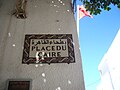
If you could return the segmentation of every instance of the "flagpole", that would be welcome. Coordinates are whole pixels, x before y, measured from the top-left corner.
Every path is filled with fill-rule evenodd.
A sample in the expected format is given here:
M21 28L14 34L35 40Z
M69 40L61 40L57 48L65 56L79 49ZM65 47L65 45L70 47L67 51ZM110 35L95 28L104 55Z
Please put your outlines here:
M79 37L79 5L77 5L77 29L78 39Z

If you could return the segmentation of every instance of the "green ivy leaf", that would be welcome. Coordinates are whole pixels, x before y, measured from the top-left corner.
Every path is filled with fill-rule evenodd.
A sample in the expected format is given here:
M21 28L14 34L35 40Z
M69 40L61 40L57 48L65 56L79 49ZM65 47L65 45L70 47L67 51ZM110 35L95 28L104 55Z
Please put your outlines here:
M108 11L112 9L110 7L106 7L107 12Z
M117 7L120 9L120 2Z
M110 4L111 5L112 4L116 6L120 9L120 0L81 0L85 6L85 7L89 12L90 10L90 13L95 15L100 14L102 9L107 10L107 11L111 10Z

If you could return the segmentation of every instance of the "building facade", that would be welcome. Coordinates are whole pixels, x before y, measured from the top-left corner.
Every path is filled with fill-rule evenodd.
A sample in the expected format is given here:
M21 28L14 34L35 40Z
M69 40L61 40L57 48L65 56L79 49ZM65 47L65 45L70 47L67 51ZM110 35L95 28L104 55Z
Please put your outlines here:
M0 90L8 90L6 89L7 85L6 82L9 78L9 80L13 79L13 81L16 80L23 80L30 79L32 83L31 84L31 90L85 90L84 85L81 57L79 47L77 32L76 27L76 23L74 17L74 15L71 9L71 0L27 0L26 11L27 15L27 19L20 19L16 18L13 14L14 8L15 10L15 5L18 0L0 0L1 5L0 8ZM56 36L57 39L54 39L52 42L56 41L57 44L70 44L70 46L68 46L68 48L72 45L71 49L74 49L74 53L73 51L72 54L74 57L74 62L68 64L63 62L64 63L58 63L55 61L56 63L51 63L50 65L46 63L40 63L36 64L28 63L27 64L23 63L23 62L28 59L26 58L25 57L23 61L23 53L24 51L26 53L24 48L26 47L26 43L29 46L25 40L25 35L29 35L27 34L34 35L32 34L37 35L42 34L46 35L51 34L56 34L60 37L59 35L68 34L72 35L72 42L68 42L67 39L61 39L64 41L57 42L58 37ZM65 56L63 52L64 57L71 53L70 50L69 48L67 54ZM55 53L51 56L55 57ZM50 49L48 46L47 49ZM52 50L54 50L53 46ZM46 40L50 41L49 39Z
M120 90L120 54L119 56L120 50L120 30L119 30L110 47L107 52L104 56L99 65L98 68L99 71L101 76L101 82L99 86L98 85L98 90Z

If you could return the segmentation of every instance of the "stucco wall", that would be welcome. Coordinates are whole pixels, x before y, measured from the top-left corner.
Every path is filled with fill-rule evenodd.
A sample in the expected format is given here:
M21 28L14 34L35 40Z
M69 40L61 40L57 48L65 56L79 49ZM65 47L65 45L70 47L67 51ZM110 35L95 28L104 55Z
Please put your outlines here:
M98 68L101 73L101 81L102 79L101 85L102 85L101 87L106 90L107 90L107 88L110 90L119 90L120 88L120 79L119 81L120 75L120 54L119 56L120 50L120 46L119 48L120 44L120 40L119 42L120 38L120 29L119 29L114 39L107 52L104 56L100 63ZM106 78L107 77L109 78Z
M14 8L16 0L2 0L2 5L0 9L0 60L0 90L4 90L6 86L6 80L11 78L16 79L28 79L28 78L32 79L32 90L85 90L84 87L84 83L83 76L81 59L78 41L76 26L73 14L71 10L70 4L71 0L64 0L62 3L57 0L28 0L27 5L27 19L18 19L12 15L11 14L11 13ZM51 65L46 64L40 65L36 68L34 64L27 65L22 63L22 59L24 40L25 34L71 34L73 35L73 39L75 54L75 63L67 64L66 63L50 64Z

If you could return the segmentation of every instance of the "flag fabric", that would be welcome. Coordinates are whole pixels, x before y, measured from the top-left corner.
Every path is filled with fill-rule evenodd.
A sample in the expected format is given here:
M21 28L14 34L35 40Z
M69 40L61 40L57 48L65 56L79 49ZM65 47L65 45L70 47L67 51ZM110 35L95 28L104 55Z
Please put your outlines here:
M87 11L86 10L82 4L80 7L79 5L79 19L84 18L82 17L89 16L91 18L93 18L92 14L91 16L90 13Z
M81 6L77 5L77 28L78 38L79 36L79 25L80 19L86 16L90 16L88 17L93 18L92 14L91 16L90 14L84 7L82 4Z

